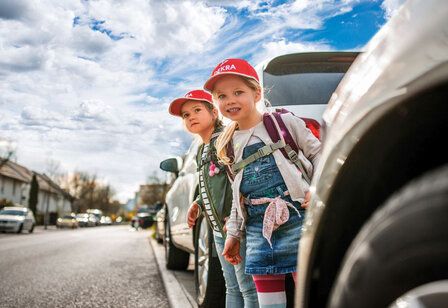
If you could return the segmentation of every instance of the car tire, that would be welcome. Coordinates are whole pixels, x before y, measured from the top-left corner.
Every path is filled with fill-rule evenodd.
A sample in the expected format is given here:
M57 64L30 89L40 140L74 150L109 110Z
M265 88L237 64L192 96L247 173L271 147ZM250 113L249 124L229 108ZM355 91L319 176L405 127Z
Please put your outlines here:
M389 199L384 206L377 210L372 217L364 226L350 247L345 257L330 298L329 307L361 307L365 308L374 307L386 307L402 296L408 291L431 282L448 279L448 247L447 243L448 233L448 166L443 166L436 171L425 175L409 184Z
M197 222L197 227L195 231L195 271L194 271L196 295L196 299L198 307L205 308L211 307L215 308L220 307L225 307L225 282L223 277L222 268L214 246L213 233L211 229L208 225L205 219L201 218Z
M23 226L23 222L21 225L20 223L19 229L17 231L18 234L22 233Z
M34 222L31 227L28 231L29 233L33 233L35 225L34 226Z
M178 248L173 244L170 230L169 223L167 223L165 233L166 231L165 244L165 250L166 268L172 270L185 270L188 266L189 262L190 254Z

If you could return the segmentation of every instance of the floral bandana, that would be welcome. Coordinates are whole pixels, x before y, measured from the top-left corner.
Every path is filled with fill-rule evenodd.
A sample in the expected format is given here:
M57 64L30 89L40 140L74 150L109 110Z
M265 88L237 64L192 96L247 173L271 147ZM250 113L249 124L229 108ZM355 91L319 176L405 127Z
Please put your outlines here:
M275 198L266 198L252 199L250 200L251 204L255 205L259 205L269 203L269 204L265 211L263 223L263 235L267 240L271 247L272 248L271 238L272 234L276 229L289 220L289 212L288 207L293 208L297 213L300 217L301 215L299 211L290 203L284 200L279 196ZM285 195L289 194L287 191L283 194Z

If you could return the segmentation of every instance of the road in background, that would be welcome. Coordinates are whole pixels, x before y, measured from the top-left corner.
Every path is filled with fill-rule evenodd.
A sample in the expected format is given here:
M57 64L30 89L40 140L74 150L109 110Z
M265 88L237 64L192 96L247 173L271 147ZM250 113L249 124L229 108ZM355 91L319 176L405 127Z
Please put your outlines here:
M148 242L149 231L135 231L127 226L109 226L72 230L37 230L32 234L0 234L0 307L156 307L160 308L168 307L168 300L157 267L152 249Z

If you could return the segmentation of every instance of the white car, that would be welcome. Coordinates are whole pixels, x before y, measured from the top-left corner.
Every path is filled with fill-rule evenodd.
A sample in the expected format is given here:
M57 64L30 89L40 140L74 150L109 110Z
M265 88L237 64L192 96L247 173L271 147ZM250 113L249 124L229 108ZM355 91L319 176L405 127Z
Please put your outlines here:
M273 111L276 109L286 109L301 117L316 120L320 124L322 120L322 115L332 94L359 53L354 51L321 51L319 52L307 52L283 54L266 60L256 66L256 70L259 76L260 82L264 90L264 100L271 104L267 108L260 103L258 107L262 112L268 109Z
M372 39L347 73L332 97L323 116L324 124L322 157L315 172L311 188L314 192L307 213L299 248L298 279L296 308L320 307L343 308L360 307L365 308L388 307L394 303L394 307L448 307L448 151L446 145L448 126L448 6L445 0L411 0L404 3L400 10Z
M0 210L0 231L8 231L17 233L21 233L23 230L27 230L30 233L32 233L36 222L32 211L25 207L13 206L15 207L5 207Z

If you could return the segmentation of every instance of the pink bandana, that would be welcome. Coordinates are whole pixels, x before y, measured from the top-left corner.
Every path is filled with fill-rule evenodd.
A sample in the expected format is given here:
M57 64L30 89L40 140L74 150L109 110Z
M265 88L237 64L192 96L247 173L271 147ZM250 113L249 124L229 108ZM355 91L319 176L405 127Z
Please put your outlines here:
M271 237L273 232L280 226L289 220L289 212L288 207L293 208L297 213L301 217L300 212L290 203L284 200L279 196L275 198L266 198L252 199L250 200L251 204L255 205L259 205L264 204L269 202L269 204L265 211L263 223L263 236L267 239L272 249ZM284 195L290 194L286 191Z

